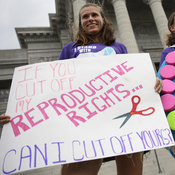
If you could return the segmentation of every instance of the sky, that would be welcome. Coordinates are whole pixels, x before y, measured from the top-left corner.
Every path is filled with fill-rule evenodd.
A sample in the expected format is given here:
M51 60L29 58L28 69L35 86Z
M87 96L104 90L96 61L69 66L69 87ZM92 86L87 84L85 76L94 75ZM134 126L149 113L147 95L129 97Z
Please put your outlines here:
M19 44L15 30L15 28L26 27L49 27L49 13L56 13L55 6L55 0L0 0L0 50L13 49L18 49L20 48Z

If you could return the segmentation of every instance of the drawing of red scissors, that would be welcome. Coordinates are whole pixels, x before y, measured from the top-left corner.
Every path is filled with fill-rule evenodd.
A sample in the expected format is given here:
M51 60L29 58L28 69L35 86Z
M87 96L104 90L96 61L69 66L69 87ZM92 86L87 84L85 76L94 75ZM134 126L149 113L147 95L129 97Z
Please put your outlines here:
M138 111L136 111L137 107L141 100L139 96L135 95L136 96L133 96L131 100L132 102L133 107L132 108L131 112L129 112L114 118L112 119L116 119L126 117L126 118L120 127L120 128L129 120L131 116L135 114L139 114L143 116L147 116L153 114L155 111L156 110L152 107L150 107L146 109ZM144 113L145 112L147 113Z

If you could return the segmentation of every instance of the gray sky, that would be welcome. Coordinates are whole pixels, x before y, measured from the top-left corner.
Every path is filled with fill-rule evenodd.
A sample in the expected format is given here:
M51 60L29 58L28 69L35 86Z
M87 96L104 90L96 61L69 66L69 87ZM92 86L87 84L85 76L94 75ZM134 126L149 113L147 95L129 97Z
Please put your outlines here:
M5 49L16 49L20 48L16 34L15 29L15 28L22 27L48 27L49 25L49 18L48 14L51 13L55 13L55 0L0 0L0 50Z

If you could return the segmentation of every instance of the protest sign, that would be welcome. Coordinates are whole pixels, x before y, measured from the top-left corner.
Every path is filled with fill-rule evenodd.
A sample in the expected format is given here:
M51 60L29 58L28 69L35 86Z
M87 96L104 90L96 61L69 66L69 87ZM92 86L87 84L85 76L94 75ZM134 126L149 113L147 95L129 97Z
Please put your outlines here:
M0 145L0 166L1 164L0 174L9 174L48 166L115 156L170 146L174 144L173 138L166 119L159 95L155 92L154 87L156 80L155 74L149 54L118 54L120 55L105 56L93 58L78 58L60 61L47 62L29 65L16 68L14 74L6 114L11 116L11 123L5 125L2 133Z

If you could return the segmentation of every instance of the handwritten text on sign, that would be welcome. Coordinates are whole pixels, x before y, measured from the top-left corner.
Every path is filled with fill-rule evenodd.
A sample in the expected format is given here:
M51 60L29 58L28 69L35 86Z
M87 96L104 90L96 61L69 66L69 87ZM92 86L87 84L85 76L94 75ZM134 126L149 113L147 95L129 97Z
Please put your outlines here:
M27 79L27 68L19 70L17 71L24 71L22 76L24 76L24 80L17 82L20 84L16 88L16 93L15 97L20 96L24 96L20 98L15 98L21 100L16 102L16 113L20 104L25 104L24 103L24 100L20 101L26 97L29 97L30 99L28 102L26 98L27 109L30 109L24 113L25 118L27 118L29 125L23 122L23 116L21 115L15 116L11 121L12 126L15 136L21 135L20 134L19 128L22 128L24 132L30 129L30 128L35 126L39 124L45 120L49 119L49 115L47 114L46 110L51 107L55 111L59 117L62 113L66 113L66 115L75 126L78 126L80 121L84 123L87 120L105 110L111 106L108 101L110 100L114 106L117 103L110 98L110 94L119 102L124 99L130 95L130 91L125 89L123 84L118 84L114 87L110 87L107 91L98 97L96 95L98 91L103 91L104 86L108 86L120 76L124 75L128 72L135 68L127 66L127 61L126 61L120 65L117 65L116 68L111 68L111 70L108 70L89 81L88 84L85 84L84 87L79 87L78 89L67 92L69 93L64 93L60 95L59 99L55 98L49 99L46 103L45 101L39 104L34 108L30 108L30 104L32 97L36 95L36 86L34 81L33 84L33 88L28 88L30 80L34 80L32 78ZM57 92L63 90L63 79L53 79L50 84L50 90L55 92L53 82L56 81L56 85L60 87L55 91ZM35 122L33 120L35 119L30 114L36 110L37 110L42 114L43 118ZM81 115L81 110L85 110L87 112L87 116L85 118L78 115L74 109L78 106ZM39 93L42 94L44 93L44 86L43 82L47 80L36 81L39 82ZM53 78L55 75L55 66L51 65L53 73ZM37 71L40 70L37 66L35 72L35 77L38 78ZM90 104L92 106L96 109L92 111L89 108ZM103 102L103 106L98 106L99 101ZM64 77L66 74L66 67L64 64ZM70 86L73 78L69 79ZM92 98L90 102L88 102L88 97ZM27 81L26 86L21 84ZM21 94L21 90L27 94ZM69 66L68 68L68 74L69 72ZM61 75L60 71L59 73L60 77ZM18 121L15 124L16 119ZM21 106L23 111L23 105L22 106ZM141 89L143 87L140 85ZM69 87L72 89L72 86ZM117 93L121 95L117 95Z
M2 151L0 155L1 170L2 174L9 174L21 171L48 166L107 157L170 146L174 142L163 110L159 95L154 91L155 79L154 71L148 54L128 54L124 55L109 56L91 59L85 58L34 64L22 67L16 68L14 75L6 114L11 116L11 123L6 125L3 130L0 147ZM147 116L135 114L122 127L120 127L125 119L121 118L116 120L113 119L128 112L132 109L131 99L135 95L139 96L141 100L137 106L138 110L145 109L151 106L156 110Z

